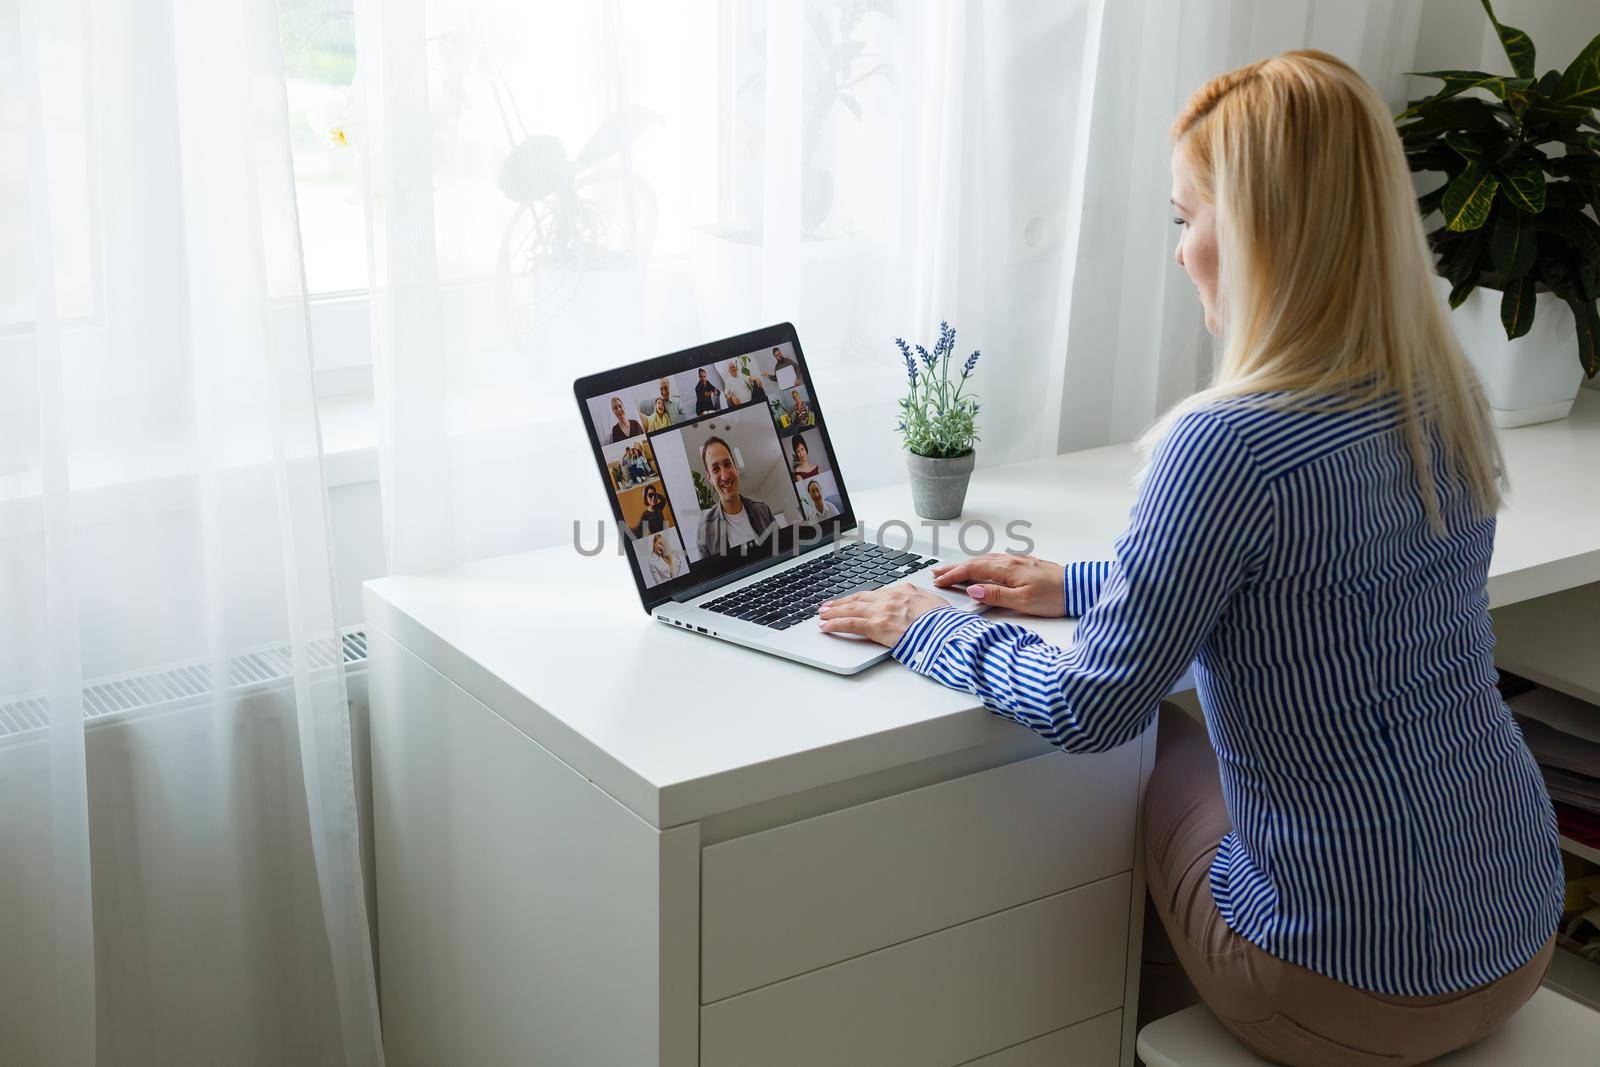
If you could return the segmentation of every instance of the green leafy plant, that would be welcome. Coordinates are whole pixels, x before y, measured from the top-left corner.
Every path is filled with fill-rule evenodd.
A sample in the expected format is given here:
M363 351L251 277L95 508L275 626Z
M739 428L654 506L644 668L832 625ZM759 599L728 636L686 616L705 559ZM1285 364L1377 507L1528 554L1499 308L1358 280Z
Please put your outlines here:
M698 507L703 510L709 510L716 502L716 495L710 482L700 471L696 470L691 472L697 500Z
M960 366L956 380L951 382L950 367L957 331L946 322L940 322L940 339L931 352L921 345L912 346L901 338L894 339L907 371L908 393L899 403L901 416L896 428L902 433L907 451L929 458L955 458L970 453L979 437L975 422L980 406L976 396L963 391L982 353L975 349Z
M1477 285L1501 290L1501 319L1509 339L1524 335L1533 323L1536 293L1549 290L1572 307L1576 322L1578 356L1587 377L1600 371L1600 221L1600 119L1600 36L1596 36L1566 69L1535 76L1535 46L1527 33L1499 22L1489 0L1479 0L1497 33L1513 72L1510 76L1470 70L1420 72L1443 83L1435 95L1411 102L1396 120L1412 171L1444 172L1446 182L1418 199L1424 220L1437 213L1443 222L1428 234L1441 273L1451 284L1450 307L1458 307Z

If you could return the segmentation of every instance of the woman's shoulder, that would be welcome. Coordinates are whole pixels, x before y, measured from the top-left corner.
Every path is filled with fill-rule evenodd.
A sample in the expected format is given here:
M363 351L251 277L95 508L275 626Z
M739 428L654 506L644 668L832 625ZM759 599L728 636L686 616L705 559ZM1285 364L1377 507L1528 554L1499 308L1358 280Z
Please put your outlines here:
M1401 404L1394 393L1311 392L1282 390L1207 398L1174 421L1167 436L1176 447L1191 448L1205 442L1213 452L1226 445L1250 455L1266 477L1278 474L1370 436L1394 430L1398 425Z
M1197 400L1171 418L1155 449L1168 466L1191 471L1193 478L1270 480L1281 443L1293 440L1302 432L1304 420L1312 416L1296 397L1286 392L1262 392L1211 397Z
M1184 470L1192 472L1194 477L1209 477L1210 473L1231 469L1247 474L1254 465L1252 451L1239 428L1238 407L1228 402L1209 400L1190 407L1173 417L1156 444L1152 461L1170 471Z

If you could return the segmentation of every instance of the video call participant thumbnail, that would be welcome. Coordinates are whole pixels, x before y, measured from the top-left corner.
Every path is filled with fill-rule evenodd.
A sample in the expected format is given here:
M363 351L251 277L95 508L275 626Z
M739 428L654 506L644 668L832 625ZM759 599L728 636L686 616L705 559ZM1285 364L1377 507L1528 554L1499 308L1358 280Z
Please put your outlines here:
M672 392L672 384L669 377L663 375L658 382L658 393L647 401L643 406L647 421L659 422L659 425L650 425L650 429L660 429L684 419L684 413L677 397Z
M619 492L648 482L659 477L644 441L636 445L624 444L619 452L615 446L607 446L608 451L614 458L610 459L608 466L614 489Z
M625 404L620 396L613 396L610 403L611 409L616 420L615 424L611 426L610 443L617 443L643 434L645 431L638 421L627 417Z
M688 572L688 566L679 552L668 540L666 534L656 532L651 539L651 549L648 560L651 580L651 584L659 584L682 576Z
M810 523L838 516L839 512L833 503L826 499L819 481L814 478L806 481L802 487L801 501L803 518Z
M673 423L674 419L667 401L658 397L654 402L654 410L646 416L645 425L647 430L656 431L668 428Z
M815 416L811 407L803 397L799 388L790 390L789 400L786 405L792 424L801 427L809 427L815 425Z
M767 376L775 381L779 381L777 373L785 368L798 368L798 363L786 355L781 347L773 347L772 352L774 365L773 372Z
M737 406L757 401L765 403L767 399L765 389L754 375L741 371L738 360L728 362L725 378L726 396L730 406Z
M762 537L774 521L773 512L765 502L744 496L740 491L741 478L730 446L722 437L712 436L703 443L700 452L701 465L717 496L716 504L704 513L697 534L697 544L701 556L724 555L731 549Z
M653 484L645 488L643 495L643 509L637 521L627 527L630 533L636 541L647 533L655 533L665 530L672 522L665 495L661 491L659 485Z
M794 481L799 482L814 478L821 473L820 469L809 457L809 447L804 434L796 434L790 441Z
M695 410L697 415L702 415L721 410L722 406L722 392L709 378L707 369L702 367L698 371L698 379L695 386L695 393L696 399Z

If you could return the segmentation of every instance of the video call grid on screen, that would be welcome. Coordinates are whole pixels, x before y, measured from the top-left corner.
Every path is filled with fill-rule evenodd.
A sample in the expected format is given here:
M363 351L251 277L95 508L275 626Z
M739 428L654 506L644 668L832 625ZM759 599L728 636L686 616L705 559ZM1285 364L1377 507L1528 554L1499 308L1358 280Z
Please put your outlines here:
M581 380L575 384L635 573L648 601L750 561L740 550L771 553L775 539L781 553L794 544L794 532L806 523L832 533L848 513L848 501L836 474L825 428L792 333L779 327ZM723 513L722 499L740 498L741 512L731 519ZM695 473L712 506L702 509Z

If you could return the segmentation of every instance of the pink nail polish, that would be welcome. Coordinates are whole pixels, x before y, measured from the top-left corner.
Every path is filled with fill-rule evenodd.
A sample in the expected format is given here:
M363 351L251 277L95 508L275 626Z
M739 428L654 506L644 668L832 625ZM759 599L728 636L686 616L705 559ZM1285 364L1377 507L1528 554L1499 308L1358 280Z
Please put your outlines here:
M974 599L982 601L986 594L986 588L981 585L973 585L968 587L967 592Z

